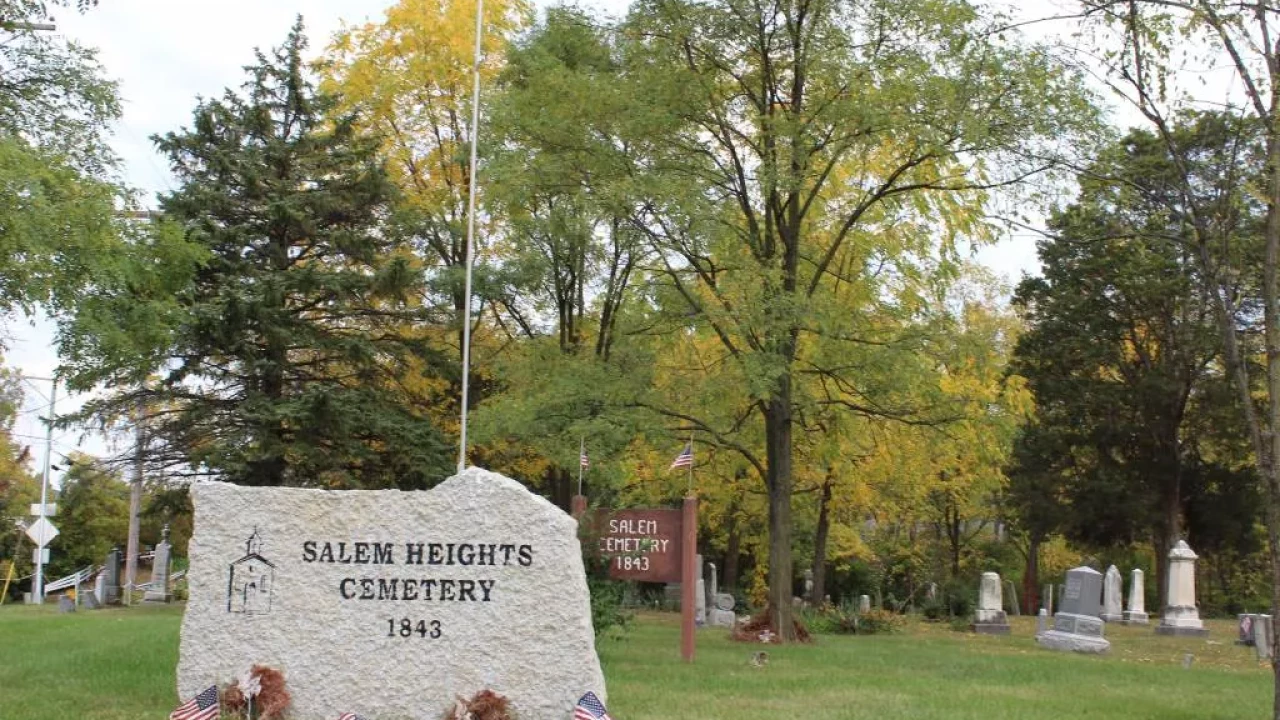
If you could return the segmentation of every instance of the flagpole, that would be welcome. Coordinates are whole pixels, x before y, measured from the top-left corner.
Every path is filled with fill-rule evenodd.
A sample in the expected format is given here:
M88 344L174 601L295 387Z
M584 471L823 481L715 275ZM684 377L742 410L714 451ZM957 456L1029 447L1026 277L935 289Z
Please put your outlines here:
M582 495L583 473L583 464L582 459L585 455L585 436L580 438L580 456L578 480L578 495Z
M691 430L689 445L690 459L688 470L688 490L687 495L692 496L693 472L693 459L692 455L693 451L694 432Z
M460 443L457 472L465 471L467 455L467 428L469 393L469 376L471 328L472 274L474 255L474 241L477 151L479 116L480 74L482 55L482 30L483 0L476 0L476 13L473 95L472 100L468 202L465 271L465 289L463 325Z

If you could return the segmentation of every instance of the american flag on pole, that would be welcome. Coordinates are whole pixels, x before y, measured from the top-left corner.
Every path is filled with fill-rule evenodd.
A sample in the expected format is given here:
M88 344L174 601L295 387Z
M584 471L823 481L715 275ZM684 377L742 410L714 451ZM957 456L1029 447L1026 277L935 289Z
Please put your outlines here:
M678 456L674 460L669 469L673 469L693 466L693 455L692 444L688 443Z
M574 720L613 720L606 711L604 706L596 695L592 692L588 691L578 702L575 708L573 716Z
M584 447L580 452L580 467L583 469L588 469L590 465L588 455Z
M343 713L337 720L366 720L363 717L354 713Z
M217 685L212 685L181 705L170 714L169 720L215 720L219 715L219 700Z

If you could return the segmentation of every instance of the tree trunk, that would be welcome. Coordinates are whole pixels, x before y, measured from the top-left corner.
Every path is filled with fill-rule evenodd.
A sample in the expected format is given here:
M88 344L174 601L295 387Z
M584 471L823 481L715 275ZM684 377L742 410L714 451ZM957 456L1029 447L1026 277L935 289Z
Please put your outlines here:
M1033 533L1029 537L1023 585L1023 601L1026 614L1031 615L1037 614L1038 608L1039 579L1038 575L1039 567L1038 556L1042 538Z
M791 377L785 374L780 377L778 389L774 397L767 401L765 409L765 437L767 456L767 485L769 504L768 600L772 623L781 641L790 642L796 639L793 620L792 596L793 562L791 543L792 537L792 428Z
M1280 459L1280 349L1280 289L1277 274L1280 264L1280 133L1276 113L1280 97L1273 85L1269 121L1267 145L1268 155L1268 203L1265 234L1266 244L1263 284L1266 373L1268 406L1265 421L1261 423L1262 451L1257 453L1262 477L1268 488L1267 519L1272 578L1272 617L1280 617L1280 507L1280 479L1277 475L1277 463ZM1280 720L1280 659L1273 651L1273 717ZM1280 638L1280 624L1276 624L1272 631L1273 649ZM1270 64L1271 80L1275 82L1276 64Z
M731 510L726 519L728 535L724 563L723 584L727 591L736 590L738 586L739 558L741 551L741 537L735 511Z
M821 489L819 504L819 514L814 545L814 556L812 569L813 579L812 593L809 602L814 605L821 606L825 593L826 550L829 531L829 508L832 491L832 472L829 467L827 476Z

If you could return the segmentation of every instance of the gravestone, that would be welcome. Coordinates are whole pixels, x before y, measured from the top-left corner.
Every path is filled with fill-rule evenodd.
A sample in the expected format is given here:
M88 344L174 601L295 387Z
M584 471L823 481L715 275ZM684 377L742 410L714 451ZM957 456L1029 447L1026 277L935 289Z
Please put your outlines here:
M929 582L927 586L926 595L926 599L932 602L937 601L938 591L938 586L936 582Z
M167 603L172 601L173 597L169 587L169 580L171 572L171 545L169 541L169 527L167 523L163 528L161 541L155 548L153 559L151 586L144 595L144 602L158 602Z
M567 720L579 698L589 690L606 702L604 681L595 649L589 597L575 519L509 478L471 467L428 491L330 491L275 487L244 487L211 482L193 484L194 532L190 544L189 598L183 618L177 679L179 697L191 697L213 682L229 683L255 663L275 668L284 673L292 699L290 720L331 720L339 709L375 719L434 720L451 700L487 689L506 697L521 720Z
M859 614L864 614L870 611L871 607L871 604L869 595L864 594L859 596L859 608L858 610Z
M1180 540L1169 552L1167 595L1167 603L1162 613L1161 621L1155 628L1155 633L1169 635L1188 635L1196 636L1208 634L1199 616L1195 598L1195 562L1198 556L1194 553L1184 540Z
M1122 608L1122 581L1120 573L1115 565L1110 565L1107 570L1104 578L1102 611L1100 617L1105 622L1119 622L1123 619Z
M64 593L58 596L58 613L71 613L76 611L76 605L74 599L69 595Z
M120 574L121 568L121 551L117 546L109 552L106 559L104 574L105 578L103 588L103 603L109 605L120 604L121 600Z
M814 584L814 574L812 569L807 569L803 572L804 588L803 598L807 604L814 604L813 590Z
M94 581L94 587L92 593L95 597L96 601L100 605L105 602L105 575L106 577L105 567L96 574Z
M984 572L981 577L978 607L975 613L975 619L971 627L974 632L985 634L1009 634L1010 628L1006 613L1003 608L1001 581L997 572Z
M1273 655L1272 632L1272 615L1261 614L1256 617L1252 629L1252 643L1255 648L1257 659L1262 660L1271 659Z
M1047 631L1048 614L1046 609L1042 607L1039 610L1037 617L1037 635L1038 635Z
M733 612L736 602L732 595L719 592L717 571L714 563L708 563L710 572L709 606L707 612L707 624L714 627L733 627L736 622L736 614Z
M1148 624L1149 618L1145 610L1145 598L1144 575L1143 570L1135 568L1132 572L1128 608L1123 614L1123 624Z
M1237 615L1237 622L1238 636L1235 643L1239 645L1249 646L1253 646L1254 642L1254 624L1259 616L1257 613L1241 613Z
M1059 600L1059 612L1054 615L1054 628L1037 635L1036 642L1042 646L1053 650L1089 653L1101 653L1109 649L1110 643L1104 637L1104 624L1100 617L1101 605L1102 574L1091 568L1081 566L1068 571L1065 584Z
M88 609L92 610L101 609L101 603L98 597L96 590L87 590L80 594L79 596L82 602Z
M707 601L706 586L703 577L703 555L696 555L695 568L696 576L695 591L695 625L702 626L706 624L707 608Z

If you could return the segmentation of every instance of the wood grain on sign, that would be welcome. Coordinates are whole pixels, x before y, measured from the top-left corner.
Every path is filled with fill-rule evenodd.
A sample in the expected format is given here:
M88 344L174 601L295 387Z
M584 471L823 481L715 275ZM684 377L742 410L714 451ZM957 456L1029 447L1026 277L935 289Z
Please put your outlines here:
M681 582L682 511L678 509L635 509L613 510L602 509L595 512L590 533L596 540L600 555L609 561L610 577L616 579L655 582Z

